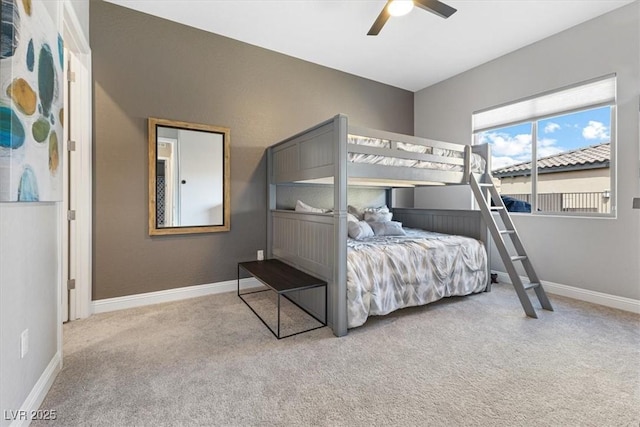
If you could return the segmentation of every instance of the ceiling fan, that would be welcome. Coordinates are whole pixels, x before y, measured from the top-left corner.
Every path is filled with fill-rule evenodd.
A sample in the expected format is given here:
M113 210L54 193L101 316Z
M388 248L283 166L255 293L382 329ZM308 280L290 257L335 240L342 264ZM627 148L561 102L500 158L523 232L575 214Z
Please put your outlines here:
M413 9L414 5L425 10L435 14L445 19L449 17L458 10L445 4L437 0L388 0L383 9L373 24L367 35L374 36L378 34L390 16L401 16L407 14Z

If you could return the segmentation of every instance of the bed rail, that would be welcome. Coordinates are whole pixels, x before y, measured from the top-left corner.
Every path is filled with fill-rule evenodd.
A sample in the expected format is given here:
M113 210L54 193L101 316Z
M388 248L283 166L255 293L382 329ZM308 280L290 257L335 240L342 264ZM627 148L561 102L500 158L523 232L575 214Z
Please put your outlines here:
M411 181L415 183L445 183L464 184L468 182L471 155L469 146L356 126L348 124L347 116L338 115L333 118L286 139L270 147L273 164L271 182L275 184L297 182L311 182L334 177L336 168L345 168L348 177L355 178L397 181ZM371 164L348 160L355 157L375 157L385 159L392 159L406 164ZM349 143L349 135L366 138L371 138L384 141L385 146L375 146ZM407 167L406 162L419 162L423 167ZM486 150L474 149L473 152L479 154L486 159ZM428 165L441 165L436 168Z
M388 140L394 142L402 142L407 143L456 151L464 151L464 145L441 141L425 138L402 134L380 130L367 128L354 125L349 125L349 134L359 136L371 138Z

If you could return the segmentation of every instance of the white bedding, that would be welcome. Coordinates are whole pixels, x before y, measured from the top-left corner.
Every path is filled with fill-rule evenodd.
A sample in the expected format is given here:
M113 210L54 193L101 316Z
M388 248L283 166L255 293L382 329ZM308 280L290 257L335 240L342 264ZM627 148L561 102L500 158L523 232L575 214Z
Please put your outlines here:
M398 158L383 156L348 152L348 161L355 163L362 163L380 165L405 167L459 172L464 170L463 165L458 165L428 161L415 160ZM414 144L397 142L397 150L426 154L431 154L445 157L462 158L462 153L457 151ZM389 140L371 138L349 135L348 143L352 144L383 148L391 148L391 141ZM477 154L472 154L471 159L471 170L474 172L483 172L485 167L485 160Z
M414 229L405 228L406 236L376 236L360 240L348 239L347 272L347 284L348 328L361 326L369 315L384 315L400 308L425 304L450 296L471 294L485 290L487 282L487 256L483 243L468 237L454 236Z

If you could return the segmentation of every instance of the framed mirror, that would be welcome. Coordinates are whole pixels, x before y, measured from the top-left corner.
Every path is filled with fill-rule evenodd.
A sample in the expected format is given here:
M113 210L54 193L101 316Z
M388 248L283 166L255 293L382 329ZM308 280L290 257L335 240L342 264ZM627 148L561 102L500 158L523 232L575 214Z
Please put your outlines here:
M230 129L222 127L155 118L148 118L149 171L149 235L156 235L204 233L230 231Z

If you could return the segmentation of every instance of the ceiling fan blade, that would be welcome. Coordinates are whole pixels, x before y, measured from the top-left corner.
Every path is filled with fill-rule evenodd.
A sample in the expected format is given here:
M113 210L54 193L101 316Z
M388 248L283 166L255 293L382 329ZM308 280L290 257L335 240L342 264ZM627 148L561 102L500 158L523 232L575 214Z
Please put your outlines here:
M384 7L378 16L367 34L367 35L372 36L378 35L381 30L389 18L390 16L389 12L387 11L387 7L392 0L388 0Z
M448 18L458 10L450 6L437 0L414 0L414 5L435 14L443 18Z

